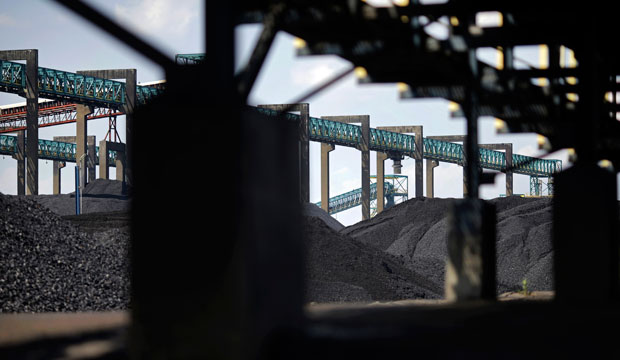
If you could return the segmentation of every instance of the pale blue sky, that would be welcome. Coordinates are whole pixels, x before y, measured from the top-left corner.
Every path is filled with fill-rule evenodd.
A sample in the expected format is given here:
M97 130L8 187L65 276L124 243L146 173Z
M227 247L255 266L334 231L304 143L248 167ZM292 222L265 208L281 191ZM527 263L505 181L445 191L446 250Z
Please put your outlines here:
M38 0L9 1L0 0L0 29L4 34L1 49L39 48L39 66L70 71L113 68L136 68L139 83L163 79L163 72L153 63L73 14L63 10L52 1ZM464 134L464 121L449 118L448 101L440 99L399 100L396 84L359 84L352 74L309 100L311 116L317 117L329 115L370 115L372 127L392 125L424 125L424 135ZM177 53L204 52L203 15L202 0L89 0L88 2L124 25L136 31L172 58ZM249 104L288 103L352 64L336 56L296 57L293 45L293 37L285 33L279 33L249 99ZM330 156L332 176L330 182L332 196L361 187L361 165L359 151L338 146ZM513 142L515 154L538 155L535 134L496 135L492 119L480 118L480 143ZM462 170L455 165L441 164L435 171L435 194L439 197L462 197ZM238 67L242 65L250 53L260 30L260 25L242 25L237 30ZM6 156L0 159L0 193L16 194L16 161ZM311 202L320 202L320 180L319 143L311 143ZM52 193L52 161L40 160L40 194ZM69 124L40 129L39 135L42 139L75 134L75 125ZM482 198L493 198L504 192L504 175L498 175L494 186L486 185L481 188ZM97 135L97 141L103 139L108 127L107 119L89 121L89 135ZM360 207L336 215L337 219L347 225L362 220ZM72 163L63 170L63 193L74 191ZM529 176L515 175L515 193L529 193ZM26 100L11 94L0 94L0 105L22 102ZM413 160L407 158L403 163L403 174L413 176ZM376 173L375 153L371 152L371 174ZM119 117L118 126L124 141L124 121ZM387 171L391 173L391 161L386 161ZM409 185L411 197L414 186L412 178ZM567 165L564 153L561 158Z

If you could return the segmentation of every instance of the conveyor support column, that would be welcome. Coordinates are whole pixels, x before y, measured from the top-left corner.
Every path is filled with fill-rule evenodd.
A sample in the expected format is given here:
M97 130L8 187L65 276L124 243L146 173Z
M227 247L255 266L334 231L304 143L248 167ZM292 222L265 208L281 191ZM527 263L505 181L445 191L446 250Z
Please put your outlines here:
M439 166L439 162L437 160L433 160L427 159L426 162L426 194L427 198L434 198L434 168L438 166Z
M26 180L25 184L26 190L26 195L38 195L38 181L39 177L38 166L38 143L39 139L38 134L38 49L29 49L27 50L12 50L0 51L0 58L8 61L19 60L26 60L26 90L24 95L26 99L27 114L26 121L26 136L28 139L25 144ZM22 193L19 171L20 171L18 162L18 194Z
M25 183L26 185L25 176L25 133L23 130L17 132L17 143L16 152L12 157L17 160L17 195L25 195Z
M370 153L369 149L370 141L370 119L369 115L346 115L344 116L323 116L322 119L346 123L360 123L362 130L362 141L358 148L361 152L361 172L362 192L361 196L362 210L362 219L366 220L370 219Z
M321 143L321 207L325 212L329 213L329 153L335 149L335 147L333 144Z
M376 187L377 195L377 200L376 213L378 214L382 212L385 208L385 192L384 188L385 178L385 161L388 157L388 154L379 152L376 153L377 159L377 175L376 179L377 189Z
M125 114L125 124L126 132L125 136L126 142L124 154L125 159L124 174L126 183L131 185L133 177L132 172L132 164L131 149L133 141L133 122L134 114L137 98L136 92L137 84L137 74L136 69L107 69L103 70L85 70L79 71L76 73L107 79L125 79L125 103L122 110Z

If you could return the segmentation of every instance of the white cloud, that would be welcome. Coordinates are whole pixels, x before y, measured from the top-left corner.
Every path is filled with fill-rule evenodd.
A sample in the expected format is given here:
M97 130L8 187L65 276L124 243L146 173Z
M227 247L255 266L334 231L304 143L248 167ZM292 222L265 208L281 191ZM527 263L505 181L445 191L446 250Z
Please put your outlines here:
M190 23L195 20L201 18L203 14L197 10L201 9L201 2L197 0L179 0L175 1L161 0L135 0L126 5L117 3L114 8L114 13L117 20L146 35L156 35L164 32L170 35L178 36L184 34L188 29Z

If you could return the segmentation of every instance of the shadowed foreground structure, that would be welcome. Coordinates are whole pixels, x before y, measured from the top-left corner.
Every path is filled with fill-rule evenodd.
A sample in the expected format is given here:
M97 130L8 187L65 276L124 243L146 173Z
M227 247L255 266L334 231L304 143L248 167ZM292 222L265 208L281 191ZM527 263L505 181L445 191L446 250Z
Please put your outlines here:
M182 67L79 1L57 0L166 68L168 91L156 102L134 110L133 184L132 305L128 350L130 358L332 359L378 357L490 358L613 357L620 355L612 328L620 319L618 303L618 215L615 173L596 165L607 158L618 170L620 126L616 120L617 103L604 101L606 93L618 91L619 58L615 27L616 11L609 5L575 5L569 9L563 2L551 2L545 10L533 1L479 1L424 5L411 1L407 6L376 9L363 2L345 1L236 2L207 1L206 10L206 58L204 64ZM440 96L459 103L467 119L466 160L467 196L452 210L448 237L449 261L454 281L446 292L452 302L435 306L350 308L307 314L302 306L303 260L300 215L300 158L304 156L295 140L298 124L245 111L246 99L277 31L286 31L305 40L305 54L336 54L367 70L367 82L404 82L415 96ZM496 281L494 265L495 211L492 204L478 200L478 185L486 181L477 167L477 119L481 114L502 118L511 132L537 132L548 138L552 150L572 147L578 155L576 164L556 176L553 221L555 300L540 302L497 302L493 291ZM190 187L186 178L151 178L150 171L161 163L174 163L183 169L195 166L194 158L165 153L156 159L146 154L147 143L161 134L159 126L172 117L190 119L184 143L186 153L201 152L205 134L218 131L237 134L222 161L239 160L241 171L231 186L240 191L202 193ZM246 69L234 77L234 25L245 22L264 22L263 32ZM549 50L549 68L514 70L513 46L547 43ZM475 60L476 48L501 47L505 62L503 69L493 69ZM427 21L446 16L451 24L448 40L436 40L424 32L422 15ZM474 24L477 11L501 11L504 27L481 29ZM561 45L573 49L579 66L563 68L558 61ZM165 186L188 191L157 202L151 195ZM225 237L208 231L212 223L232 230ZM533 85L531 78L549 78L548 88ZM218 215L207 216L212 204L218 204ZM205 204L204 209L189 211L188 204ZM217 188L217 180L206 179L206 187ZM586 283L589 291L578 291Z

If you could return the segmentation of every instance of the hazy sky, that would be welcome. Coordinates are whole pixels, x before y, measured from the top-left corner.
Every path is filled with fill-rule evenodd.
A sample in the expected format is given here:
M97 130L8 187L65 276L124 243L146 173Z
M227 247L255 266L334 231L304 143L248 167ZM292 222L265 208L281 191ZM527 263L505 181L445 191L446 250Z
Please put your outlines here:
M69 71L92 69L136 68L139 82L159 80L165 76L159 67L82 19L62 9L52 1L38 0L24 0L18 1L0 0L0 31L10 36L3 36L2 49L39 49L39 66ZM359 84L355 76L351 75L309 100L311 117L333 115L370 115L371 127L394 125L424 125L424 135L441 135L464 134L464 119L450 119L447 101L440 99L399 100L396 84ZM204 37L203 6L201 0L89 0L88 2L151 42L172 58L178 53L204 52ZM250 105L288 103L352 64L335 56L296 57L293 45L293 37L285 33L279 33L249 99ZM330 184L332 196L361 187L361 168L360 153L353 149L339 146L331 154L331 175ZM542 154L537 148L535 134L495 135L493 118L481 118L479 124L479 142L484 143L512 142L515 153L532 156ZM437 197L462 197L462 169L455 165L443 163L435 170L435 193ZM261 29L260 25L244 25L237 28L237 67L244 64ZM16 194L16 162L9 157L0 158L0 193ZM311 185L310 194L312 203L320 201L320 144L311 142ZM39 190L41 194L52 193L52 161L40 160L40 175ZM75 135L75 124L67 124L39 129L40 139L50 139L54 136ZM481 198L494 198L505 192L504 175L498 175L494 186L486 185L481 187ZM95 135L98 141L102 140L108 128L108 120L101 119L88 122L89 135ZM346 225L362 220L360 207L335 215L337 219ZM63 172L62 193L74 191L73 164L68 163ZM529 193L529 176L514 175L514 193ZM407 158L403 163L403 174L410 176L409 187L411 198L413 194L413 160ZM24 102L24 99L11 94L0 93L0 105ZM371 175L376 173L376 154L371 151ZM117 123L121 137L124 141L124 120L121 116ZM493 61L493 53L480 52L480 56ZM522 50L521 57L536 56L533 52ZM558 158L567 166L565 153L561 153ZM386 172L391 173L391 160L386 162Z

